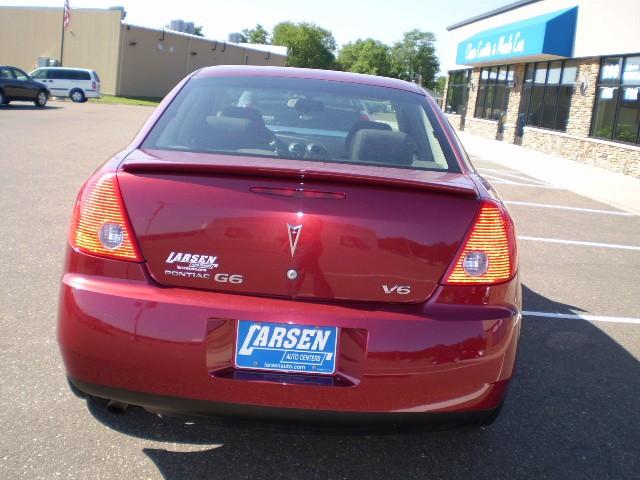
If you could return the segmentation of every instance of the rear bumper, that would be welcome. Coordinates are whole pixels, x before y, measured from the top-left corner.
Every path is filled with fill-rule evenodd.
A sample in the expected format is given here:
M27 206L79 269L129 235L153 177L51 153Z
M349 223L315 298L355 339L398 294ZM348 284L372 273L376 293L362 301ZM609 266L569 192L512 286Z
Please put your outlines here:
M489 410L483 410L427 413L417 412L400 412L323 411L304 409L269 407L258 405L232 404L138 392L89 383L69 378L75 388L91 396L117 401L126 404L141 406L153 413L168 415L225 416L252 422L291 422L295 425L326 426L330 428L337 426L360 426L365 425L369 428L374 424L378 425L415 426L427 423L448 424L463 424L474 423L483 424L486 419L498 413L500 406ZM507 385L506 381L495 387L504 389Z
M157 287L146 277L140 265L100 260L101 268L92 270L90 257L86 257L80 272L64 274L61 291L58 336L67 373L82 391L158 410L189 413L227 413L232 405L244 411L243 415L269 415L279 409L304 412L424 414L428 413L488 411L501 404L513 369L520 326L519 302L520 294L518 279L482 292L476 287L463 287L471 290L440 289L427 304L384 308L377 306L324 304ZM236 319L313 325L337 325L340 329L336 376L322 377L251 373L234 368L233 361ZM482 306L460 305L464 298L470 300L484 298Z

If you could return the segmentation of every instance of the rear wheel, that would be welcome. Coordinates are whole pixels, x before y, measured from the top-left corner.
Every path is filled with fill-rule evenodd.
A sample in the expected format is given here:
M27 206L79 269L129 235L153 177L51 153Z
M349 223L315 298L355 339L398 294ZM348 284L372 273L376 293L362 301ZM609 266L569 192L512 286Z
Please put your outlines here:
M71 91L70 96L73 102L80 103L82 103L86 101L86 99L83 91L81 90L76 89L76 90Z
M44 90L40 90L37 95L36 99L34 101L35 106L41 108L45 107L48 100L48 95Z
M0 91L0 105L5 105L9 103L9 102L6 98L3 91L1 89Z

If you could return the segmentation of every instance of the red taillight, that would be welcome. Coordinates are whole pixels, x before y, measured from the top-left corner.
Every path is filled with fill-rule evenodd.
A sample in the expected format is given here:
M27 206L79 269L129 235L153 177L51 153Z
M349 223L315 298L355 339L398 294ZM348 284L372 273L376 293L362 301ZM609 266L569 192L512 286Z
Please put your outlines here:
M74 248L82 252L109 258L141 262L142 258L136 245L127 217L115 174L109 173L95 175L89 180L80 193L75 206L69 236L69 241Z
M445 283L450 285L459 284L493 284L506 281L513 277L517 263L514 225L509 215L498 203L491 201L484 201L476 218L473 227L455 261L445 277Z
M97 85L95 81L92 81L92 89L96 90Z

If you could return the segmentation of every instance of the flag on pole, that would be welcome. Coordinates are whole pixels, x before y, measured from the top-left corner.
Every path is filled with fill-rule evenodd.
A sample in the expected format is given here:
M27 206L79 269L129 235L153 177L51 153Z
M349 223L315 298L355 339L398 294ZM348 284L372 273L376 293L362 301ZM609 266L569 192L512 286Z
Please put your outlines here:
M63 19L63 28L67 28L70 22L70 18L71 14L70 13L69 0L65 0L64 4Z

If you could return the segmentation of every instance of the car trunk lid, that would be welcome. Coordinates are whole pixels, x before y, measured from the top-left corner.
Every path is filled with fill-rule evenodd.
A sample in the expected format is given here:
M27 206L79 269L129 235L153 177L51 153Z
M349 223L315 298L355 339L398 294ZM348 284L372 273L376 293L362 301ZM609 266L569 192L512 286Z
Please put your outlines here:
M192 288L249 294L305 299L386 302L422 302L431 295L451 262L478 209L477 192L471 180L463 174L263 158L153 150L133 152L124 163L117 177L134 232L152 278L164 286Z

